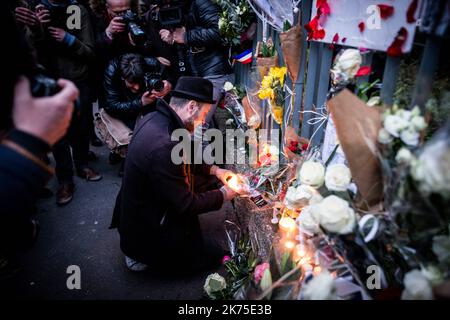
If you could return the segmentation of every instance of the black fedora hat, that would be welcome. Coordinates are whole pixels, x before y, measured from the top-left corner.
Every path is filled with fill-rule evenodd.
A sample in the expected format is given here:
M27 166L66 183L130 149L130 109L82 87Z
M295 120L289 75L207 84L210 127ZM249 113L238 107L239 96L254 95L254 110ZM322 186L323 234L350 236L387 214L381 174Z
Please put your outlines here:
M175 89L171 91L172 96L176 97L183 98L205 103L214 104L216 103L213 98L213 86L212 82L206 79L199 77L191 77L185 76L179 78Z

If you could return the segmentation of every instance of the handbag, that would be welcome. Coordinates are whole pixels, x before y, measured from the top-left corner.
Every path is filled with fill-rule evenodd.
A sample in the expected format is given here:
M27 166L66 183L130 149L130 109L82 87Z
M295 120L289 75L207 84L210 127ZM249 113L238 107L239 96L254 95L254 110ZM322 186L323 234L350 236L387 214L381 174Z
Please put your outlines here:
M122 121L111 116L103 109L99 109L101 110L95 114L95 118L94 123L99 135L101 140L106 144L111 151L118 154L124 158L126 157L127 149L128 144L130 143L133 131L126 125Z

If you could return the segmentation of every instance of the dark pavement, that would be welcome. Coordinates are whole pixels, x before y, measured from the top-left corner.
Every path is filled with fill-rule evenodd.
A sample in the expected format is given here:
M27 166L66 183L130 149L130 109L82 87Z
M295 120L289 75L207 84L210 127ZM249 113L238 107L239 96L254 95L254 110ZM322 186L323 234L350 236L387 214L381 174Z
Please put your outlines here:
M175 278L156 276L149 273L136 274L128 271L124 263L124 259L119 247L119 237L117 231L108 229L114 203L121 181L117 174L120 166L107 164L108 152L107 147L91 148L99 156L97 161L91 163L92 167L101 172L103 179L98 182L87 182L75 177L77 189L72 202L64 207L57 207L54 197L39 201L39 211L36 217L42 228L38 241L31 250L19 258L13 274L3 278L0 282L0 294L11 298L38 299L203 299L203 286L206 276L214 270L193 276ZM221 211L202 215L201 224L211 234L219 234L223 225L225 207ZM69 265L78 265L81 271L81 290L69 290L66 285L67 278L71 275L66 273ZM56 190L57 183L54 178L49 185L52 190ZM180 269L190 261L179 261Z

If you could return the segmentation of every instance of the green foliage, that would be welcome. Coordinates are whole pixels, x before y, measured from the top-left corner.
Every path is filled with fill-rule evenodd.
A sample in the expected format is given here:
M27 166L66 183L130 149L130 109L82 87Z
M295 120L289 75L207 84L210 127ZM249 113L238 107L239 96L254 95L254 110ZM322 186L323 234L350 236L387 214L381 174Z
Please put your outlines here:
M361 83L358 87L357 94L359 98L366 102L373 96L375 95L379 95L371 91L375 85L379 83L380 81L381 80L377 79L371 83L367 82L365 82Z
M212 0L221 7L221 11L218 24L220 33L223 40L226 45L235 46L239 46L241 41L241 36L255 20L255 15L249 6L246 0Z
M285 20L283 24L283 31L285 32L292 28L292 27L291 23L287 20Z
M270 42L263 42L262 44L261 51L262 57L271 57L275 56L276 50L274 44Z
M244 237L238 241L235 255L224 264L227 274L225 277L227 283L227 287L219 294L218 298L223 299L233 299L236 292L244 286L247 286L251 281L255 267L257 263L257 259L255 254L252 249L250 240L248 237Z

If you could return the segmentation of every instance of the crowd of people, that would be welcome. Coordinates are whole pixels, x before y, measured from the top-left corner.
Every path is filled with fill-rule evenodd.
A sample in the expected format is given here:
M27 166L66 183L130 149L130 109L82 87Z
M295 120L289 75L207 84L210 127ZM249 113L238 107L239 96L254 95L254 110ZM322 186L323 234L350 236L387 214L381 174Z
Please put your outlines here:
M70 204L76 190L73 178L75 174L89 182L99 181L103 176L88 164L95 156L89 146L101 144L94 128L93 104L97 103L101 111L120 125L114 130L128 130L132 135L131 142L123 153L111 148L109 163L121 163L119 173L123 178L121 189L117 196L111 227L118 228L121 239L120 244L129 270L140 271L150 268L166 270L174 251L190 259L194 269L219 263L224 251L204 241L199 226L198 215L221 207L224 201L230 200L237 194L223 183L234 173L213 165L174 164L171 160L171 151L175 144L171 139L171 133L180 127L194 134L194 124L200 123L203 130L216 125L214 117L224 83L235 81L227 50L218 31L219 9L211 0L161 0L157 1L119 0L18 0L8 2L10 9L2 11L2 19L9 26L1 31L10 47L6 55L6 73L2 78L0 140L0 256L7 257L30 246L39 234L39 223L33 219L36 199L51 192L45 186L52 174L56 174L58 185L55 195L57 206ZM48 157L51 152L55 163L53 168Z

